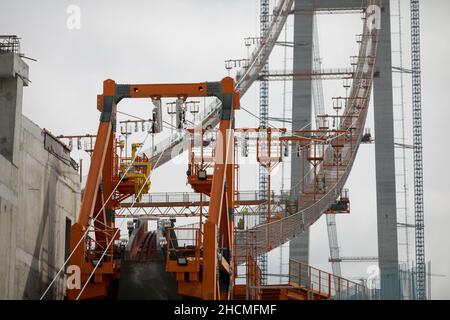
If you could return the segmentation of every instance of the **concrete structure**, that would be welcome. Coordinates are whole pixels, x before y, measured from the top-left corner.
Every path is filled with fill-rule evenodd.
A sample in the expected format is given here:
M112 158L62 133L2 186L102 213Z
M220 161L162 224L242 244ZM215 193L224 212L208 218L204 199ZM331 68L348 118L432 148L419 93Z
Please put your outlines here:
M1 151L0 158L0 299L39 299L58 269L62 266L68 251L70 225L74 221L79 208L80 198L79 177L67 154L67 149L50 135L21 114L22 88L26 81L28 68L17 53L0 53L0 146ZM65 284L63 276L46 298L62 298L64 294Z
M295 15L294 20L294 31L293 74L305 74L312 73L313 61L313 21L314 17L311 15ZM293 80L292 121L292 130L311 129L312 111L312 81L308 80ZM309 264L309 229L295 239L291 241L289 245L290 259L298 260L305 264ZM293 149L291 160L291 190L299 190L299 185L302 178L302 159L293 154L297 152ZM294 11L307 9L313 5L314 1L302 1L296 0ZM309 166L306 161L304 173L309 171ZM296 192L293 192L291 196L296 197Z
M393 100L392 77L391 18L389 1L383 1L383 9L381 13L381 21L376 68L380 73L380 77L374 79L374 113L375 135L376 176L377 188L377 217L378 249L381 289L381 299L400 299L400 289L398 271L397 211L396 202L395 160L394 137Z
M400 288L398 278L398 260L395 171L392 78L391 43L390 8L389 0L382 1L380 34L376 69L381 74L374 82L374 96L376 167L377 193L377 221L379 261L381 286L381 299L398 299L400 295ZM365 1L357 0L295 0L294 42L294 73L308 73L312 70L313 42L313 15L303 13L327 9L360 9ZM311 80L294 80L293 85L293 98L292 121L293 130L301 128L311 122L312 95ZM309 249L309 231L290 243L290 258L300 259L303 263L308 263ZM300 159L293 156L292 161L292 175L291 182L292 188L300 182Z
M0 66L0 118L0 154L15 165L18 160L19 139L18 138L21 126L20 124L22 109L22 97L23 87L28 85L28 67L19 56L18 54L11 52L6 53L1 53Z

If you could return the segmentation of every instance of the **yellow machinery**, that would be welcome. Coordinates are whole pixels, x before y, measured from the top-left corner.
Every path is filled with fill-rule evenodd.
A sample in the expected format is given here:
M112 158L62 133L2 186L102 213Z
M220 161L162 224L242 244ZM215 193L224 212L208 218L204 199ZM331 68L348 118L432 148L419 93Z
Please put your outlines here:
M151 183L149 177L152 168L151 163L147 156L144 153L141 157L136 155L137 149L143 145L140 143L132 143L132 153L130 158L126 157L122 158L120 162L120 177L123 177L123 181L130 180L134 180L134 193L136 198L136 202L140 202L143 194L149 193ZM121 141L120 144L121 150L123 147L123 141Z

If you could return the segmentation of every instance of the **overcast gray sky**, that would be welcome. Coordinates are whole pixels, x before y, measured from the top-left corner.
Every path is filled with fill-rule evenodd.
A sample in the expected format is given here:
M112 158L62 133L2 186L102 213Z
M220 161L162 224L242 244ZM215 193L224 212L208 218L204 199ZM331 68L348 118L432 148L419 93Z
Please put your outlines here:
M242 38L259 35L258 14L259 0L227 0L105 1L72 0L12 1L0 0L0 34L16 34L22 38L22 52L39 61L29 62L31 85L25 89L23 113L40 126L47 128L56 134L72 134L95 133L99 115L96 109L96 95L101 91L103 79L110 78L122 83L194 82L219 80L227 74L223 63L225 59L246 57L247 52ZM422 43L425 197L427 260L432 259L434 273L447 275L447 278L432 278L433 298L450 299L450 255L447 246L450 242L449 225L450 168L447 164L450 155L448 149L448 122L450 118L450 92L448 85L450 47L449 43L450 23L447 16L450 11L450 2L445 0L421 1L422 17ZM351 215L337 217L341 254L347 256L377 256L376 233L376 205L374 147L367 145L360 148L357 161L347 184L350 190L352 211ZM356 54L355 35L361 32L361 22L358 16L325 16L319 18L320 45L325 67L348 67L349 56ZM184 166L168 164L155 172L152 178L152 192L187 190ZM322 218L312 229L311 264L330 271L326 227ZM271 83L271 116L281 116L281 84ZM66 11L69 5L77 5L81 10L81 29L69 30L66 24L69 16ZM405 65L409 66L408 0L403 0ZM149 117L150 108L143 108L146 102L127 103L122 110L141 116ZM257 113L257 85L253 85L241 104ZM256 168L250 168L243 177L241 189L256 189ZM365 276L367 265L343 266L344 276ZM257 120L240 111L238 125L252 127L257 124ZM269 63L279 70L282 66L282 50L277 48ZM325 88L325 101L340 91L341 84L327 84ZM410 100L407 99L407 122L411 122ZM410 94L410 79L406 77L406 93ZM288 37L292 30L292 19L288 20ZM371 114L366 125L373 128L373 118ZM280 183L280 171L274 179L277 187ZM409 204L411 219L413 214L411 198ZM407 142L411 142L410 129ZM410 195L414 189L410 183ZM409 167L410 180L412 171Z

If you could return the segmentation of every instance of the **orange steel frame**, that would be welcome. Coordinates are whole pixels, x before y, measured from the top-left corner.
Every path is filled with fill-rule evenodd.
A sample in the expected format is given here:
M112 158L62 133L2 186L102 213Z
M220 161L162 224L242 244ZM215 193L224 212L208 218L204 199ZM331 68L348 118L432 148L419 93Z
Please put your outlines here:
M234 282L234 270L230 267L234 265L232 251L234 240L234 215L236 190L237 170L235 141L233 117L224 118L223 112L213 152L213 157L204 155L203 138L204 130L187 130L193 134L201 134L200 157L197 161L193 148L193 141L189 147L189 172L188 181L197 193L210 195L208 217L203 226L203 241L199 245L203 250L202 256L189 262L187 266L178 266L174 261L168 261L166 270L174 274L179 281L179 291L181 295L209 300L216 299L229 300L232 294L231 286ZM199 171L208 169L212 167L213 172L201 180L198 176ZM220 239L221 248L218 248L218 243L216 239ZM220 251L222 252L221 258L216 254ZM188 282L182 280L189 277ZM192 267L197 268L192 273ZM220 273L217 278L217 269ZM202 228L202 220L199 224Z
M95 250L103 252L111 242L120 239L114 221L115 211L123 200L132 194L128 193L130 181L122 182L129 185L123 189L118 174L118 159L115 136L117 104L124 98L149 98L153 99L170 98L186 99L192 97L201 97L214 96L222 101L222 108L220 126L220 133L216 149L216 161L211 189L211 201L204 229L204 247L201 285L202 299L230 298L229 290L220 291L217 279L217 232L224 238L223 246L231 253L233 242L233 209L234 176L232 151L233 145L234 110L239 109L240 103L239 92L235 91L235 81L228 76L221 81L185 84L116 84L111 78L103 82L103 93L97 97L97 107L101 114L95 145L92 155L90 168L77 221L71 228L71 248L73 252L69 264L77 266L81 269L81 288L85 285L97 262L99 256L91 255L92 248L86 246L88 230L93 220L95 239L93 243ZM114 246L110 245L109 251L97 269L94 275L81 294L79 299L99 299L114 295L113 280L120 277L119 265L114 261ZM77 299L81 289L69 289L67 293L67 299ZM121 193L121 188L125 193Z

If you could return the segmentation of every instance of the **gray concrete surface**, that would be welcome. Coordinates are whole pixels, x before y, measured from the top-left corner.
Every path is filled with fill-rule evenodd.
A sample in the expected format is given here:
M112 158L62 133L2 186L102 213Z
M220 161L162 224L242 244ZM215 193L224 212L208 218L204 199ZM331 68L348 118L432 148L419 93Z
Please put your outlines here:
M80 205L80 190L78 173L73 168L45 149L42 129L18 112L21 108L21 80L16 77L14 81L10 79L7 85L11 90L0 90L1 110L1 128L5 121L13 121L7 129L13 140L8 139L5 148L9 150L5 155L0 154L0 299L38 299L44 291L56 272L64 263L66 251L66 222L74 221ZM64 296L65 283L63 276L49 293L48 298L60 298ZM3 112L7 115L5 119Z
M0 140L0 154L13 163L17 164L18 159L19 139L16 139L20 133L20 124L22 113L22 98L23 86L28 85L28 67L18 55L14 53L2 53L0 56Z

